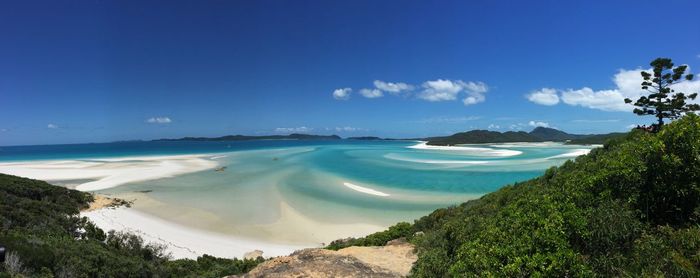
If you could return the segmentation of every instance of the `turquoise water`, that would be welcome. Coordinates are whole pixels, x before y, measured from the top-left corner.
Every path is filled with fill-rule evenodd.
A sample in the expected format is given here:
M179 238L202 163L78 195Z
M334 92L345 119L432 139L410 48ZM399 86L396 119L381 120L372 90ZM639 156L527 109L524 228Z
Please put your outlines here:
M284 238L286 242L304 242L304 236L312 227L295 227L284 222L285 207L317 223L336 224L359 223L384 227L400 221L409 221L426 214L437 208L457 204L496 190L505 185L539 176L549 167L560 164L572 157L571 153L591 147L555 144L530 144L470 145L468 150L431 150L408 148L418 143L409 141L258 141L236 142L137 142L77 145L9 147L0 148L0 161L14 161L48 159L76 159L173 154L212 154L209 158L228 168L224 171L204 171L156 180L132 183L100 191L105 194L124 196L141 191L149 192L138 196L149 200L136 204L135 208L165 219L203 228L250 237L275 238L281 233L292 234ZM380 192L382 196L354 190L345 183ZM339 238L344 234L332 234L327 238Z

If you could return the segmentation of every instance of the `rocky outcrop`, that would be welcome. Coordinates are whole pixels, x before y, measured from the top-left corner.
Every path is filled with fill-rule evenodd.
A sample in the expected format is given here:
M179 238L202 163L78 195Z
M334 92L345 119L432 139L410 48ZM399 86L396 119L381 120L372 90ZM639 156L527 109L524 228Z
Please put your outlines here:
M402 240L390 241L386 246L374 247L349 247L335 251L315 248L300 250L288 256L274 258L259 265L248 273L240 276L228 276L232 277L244 277L248 278L259 277L403 277L408 275L413 264L417 259L413 245Z

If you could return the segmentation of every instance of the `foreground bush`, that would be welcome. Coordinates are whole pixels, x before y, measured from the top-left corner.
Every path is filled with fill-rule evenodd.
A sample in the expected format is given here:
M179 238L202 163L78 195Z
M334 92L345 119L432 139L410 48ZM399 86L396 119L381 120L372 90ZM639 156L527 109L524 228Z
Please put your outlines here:
M254 260L223 259L205 255L195 260L170 260L162 246L145 244L139 236L126 233L104 232L85 218L79 218L79 209L87 207L92 198L89 194L52 185L39 181L0 174L0 243L10 251L5 264L0 264L0 277L21 277L25 276L44 277L219 277L247 272L261 262L262 258Z

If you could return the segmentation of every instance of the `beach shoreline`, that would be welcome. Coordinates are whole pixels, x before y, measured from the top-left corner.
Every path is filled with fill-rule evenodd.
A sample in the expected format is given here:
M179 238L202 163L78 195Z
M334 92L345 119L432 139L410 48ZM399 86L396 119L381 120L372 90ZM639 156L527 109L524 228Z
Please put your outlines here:
M386 229L387 227L360 223L340 224L320 222L300 213L284 201L279 204L280 216L278 220L273 223L254 226L241 227L241 229L253 229L258 230L260 235L267 234L272 231L291 234L295 238L299 238L304 234L305 242L285 240L280 237L270 238L266 237L250 238L251 232L246 233L209 229L203 222L194 222L184 223L180 221L174 221L137 208L141 206L148 205L158 202L142 196L133 199L134 206L117 206L103 205L91 210L85 210L80 213L81 217L86 217L106 232L110 231L134 233L142 237L146 243L152 243L164 245L167 253L170 253L173 259L194 259L205 254L227 258L244 258L248 253L258 250L262 252L264 258L288 255L297 250L307 248L319 248L336 239L348 237L358 237ZM116 198L97 195L96 200L110 200ZM100 201L101 204L108 203Z
M227 258L243 258L246 253L257 250L263 251L263 257L270 257L287 255L299 249L314 247L321 247L314 245L291 245L279 244L221 234L191 227L164 220L140 211L122 206L117 208L103 208L95 210L80 212L81 217L86 217L106 232L111 230L134 233L142 237L146 243L152 243L164 245L173 259L194 259L205 254Z

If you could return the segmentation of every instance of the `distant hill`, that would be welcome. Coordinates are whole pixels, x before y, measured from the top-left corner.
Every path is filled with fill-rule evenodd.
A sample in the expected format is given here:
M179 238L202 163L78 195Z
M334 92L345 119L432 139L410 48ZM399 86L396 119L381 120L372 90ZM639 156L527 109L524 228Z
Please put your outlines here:
M543 141L563 141L575 139L580 138L586 135L580 135L570 134L553 128L541 127L537 127L529 133L531 135Z
M175 139L158 139L152 141L236 141L259 140L338 140L342 138L336 135L320 135L300 134L296 134L282 135L271 135L257 136L235 135L230 135L218 137L186 137Z
M573 139L565 143L570 144L584 145L593 144L603 144L609 140L613 139L618 138L624 137L627 133L607 133L609 134L588 135L575 139Z
M450 136L442 137L436 137L428 138L428 145L446 145L465 144L488 143L522 142L538 142L542 140L526 132L520 131L516 132L510 131L502 133L500 132L484 130L472 130L472 131L457 133Z
M601 144L610 139L622 136L627 133L593 134L585 135L571 134L552 128L542 127L538 127L528 133L522 131L516 132L512 131L502 132L483 130L475 130L458 133L448 136L427 138L428 145L446 145L469 144L492 143L523 142L542 142L546 141L565 142L569 144Z

